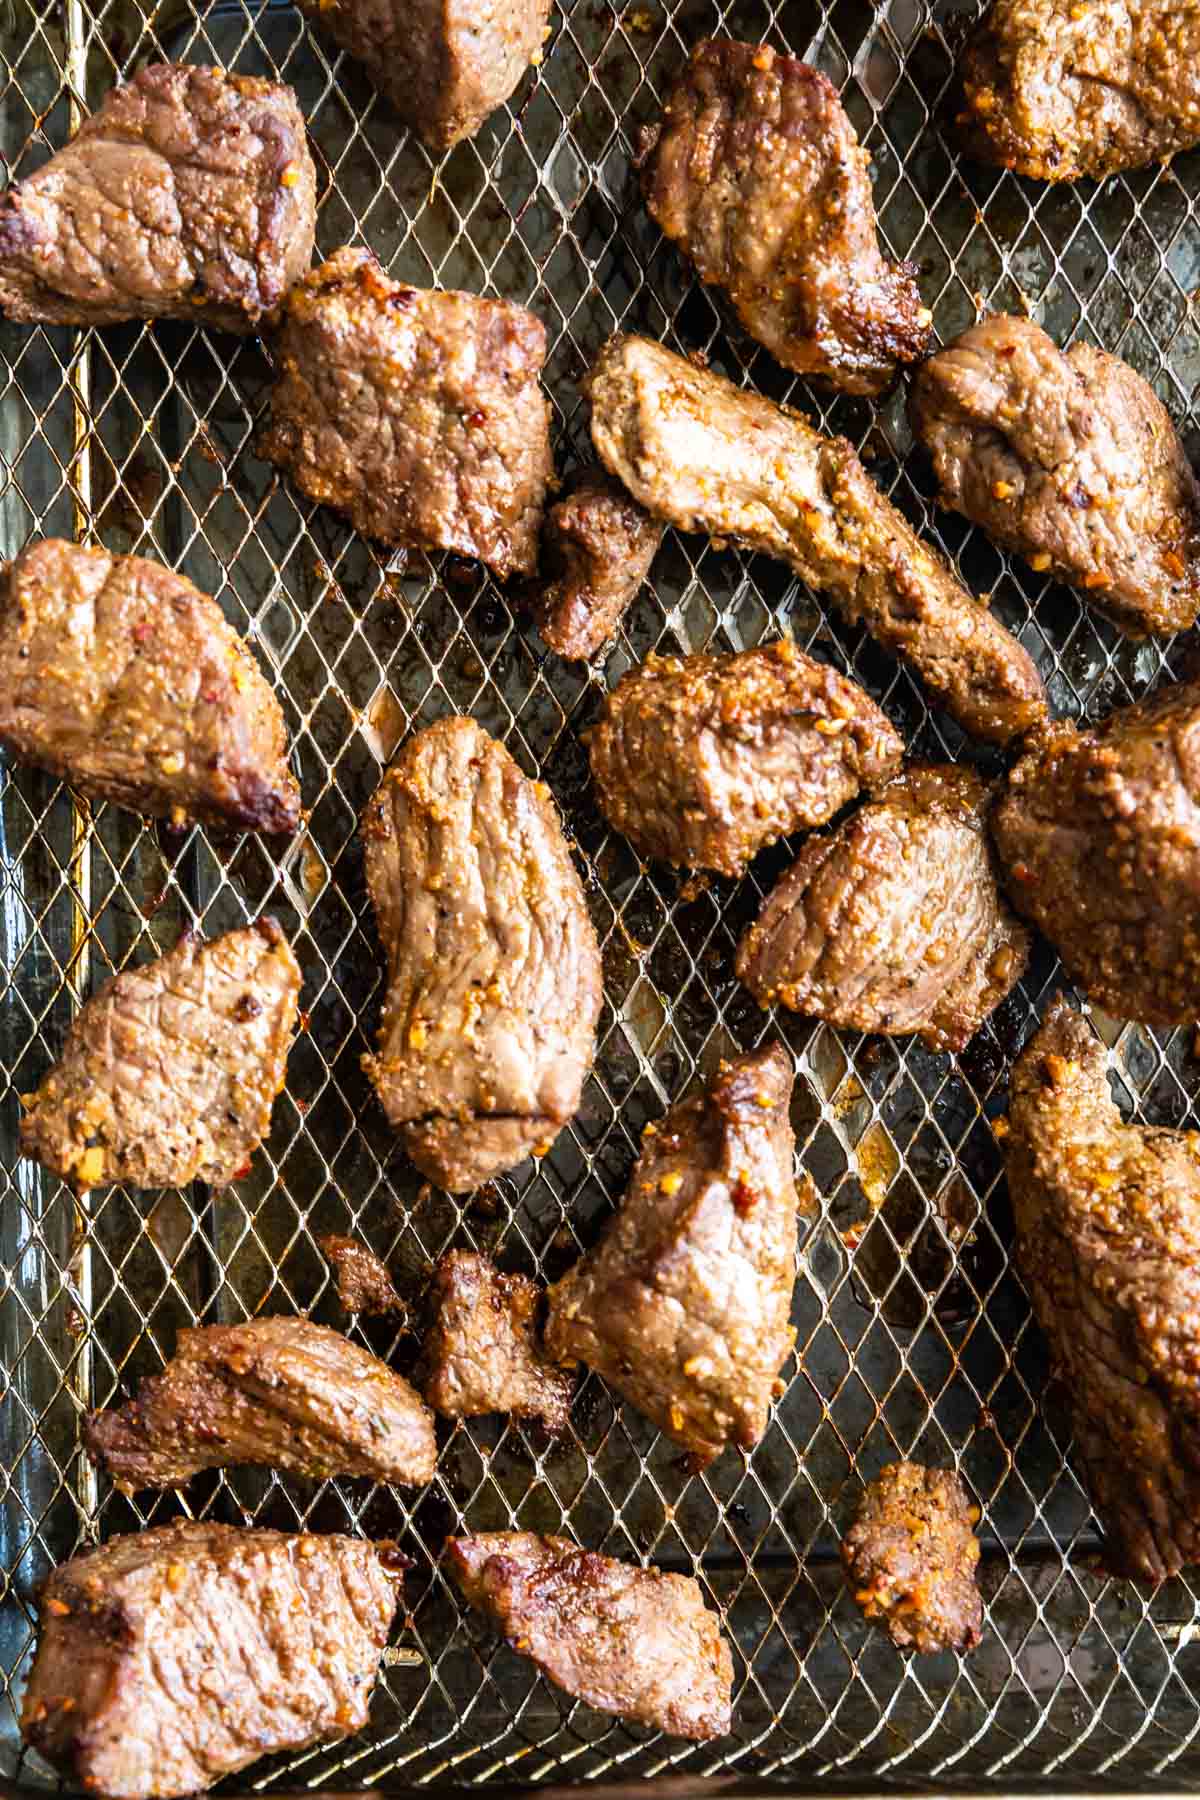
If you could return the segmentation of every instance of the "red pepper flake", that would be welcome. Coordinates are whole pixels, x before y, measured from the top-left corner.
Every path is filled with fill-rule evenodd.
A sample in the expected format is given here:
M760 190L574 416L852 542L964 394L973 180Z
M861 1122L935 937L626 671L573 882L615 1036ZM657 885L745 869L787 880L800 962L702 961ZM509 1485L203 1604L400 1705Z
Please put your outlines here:
M741 1216L747 1216L757 1204L759 1197L747 1183L739 1179L732 1191L732 1203L736 1212Z
M485 409L478 409L467 415L465 422L470 429L480 429L487 421L488 415Z
M132 634L135 643L142 646L149 638L153 628L148 621L143 620L134 626Z

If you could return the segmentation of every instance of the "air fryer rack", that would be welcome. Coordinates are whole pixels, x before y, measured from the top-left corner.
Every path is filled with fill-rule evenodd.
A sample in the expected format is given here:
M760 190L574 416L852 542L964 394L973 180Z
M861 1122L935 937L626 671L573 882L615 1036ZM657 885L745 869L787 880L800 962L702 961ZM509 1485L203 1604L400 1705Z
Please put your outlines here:
M992 1131L1012 1056L1059 977L1047 951L960 1059L761 1013L732 979L732 946L783 859L766 855L741 884L693 882L639 862L597 816L579 739L606 686L650 651L745 648L783 629L857 676L883 702L917 755L979 757L894 664L775 564L672 534L603 669L559 662L480 567L442 558L385 559L328 512L305 504L252 453L269 371L261 347L176 324L78 333L0 326L0 532L5 556L43 532L154 554L217 596L269 669L286 711L310 820L295 844L171 835L20 768L0 791L0 1050L6 1190L0 1212L3 1766L23 1784L49 1775L18 1749L14 1713L32 1642L32 1593L50 1565L92 1539L177 1515L398 1536L415 1557L403 1626L378 1683L371 1731L340 1746L255 1767L241 1787L612 1780L650 1773L816 1781L1188 1785L1200 1774L1200 1587L1183 1577L1152 1593L1106 1580L1039 1336L1009 1262L1011 1229ZM942 129L959 20L918 0L682 0L565 0L536 70L475 138L437 164L289 6L65 0L57 10L3 0L0 143L14 176L36 167L118 77L159 54L277 75L297 87L319 157L321 250L366 241L394 274L529 302L546 321L560 465L587 442L578 377L619 323L690 351L854 438L907 515L944 546L1039 659L1060 712L1094 716L1153 684L1180 651L1120 640L1076 601L930 505L928 472L910 457L902 404L821 399L731 328L640 210L630 172L636 135L695 39L722 30L805 55L832 77L870 151L883 232L893 253L914 257L943 342L988 307L1028 310L1060 340L1089 336L1141 369L1185 427L1200 365L1200 155L1097 187L1041 188L966 162ZM161 1365L180 1325L300 1308L342 1324L314 1238L326 1229L360 1232L413 1295L449 1244L486 1247L507 1267L557 1277L618 1201L643 1125L729 1054L779 1031L796 1054L798 1151L822 1198L802 1225L789 1388L754 1456L725 1455L703 1476L589 1377L560 1444L499 1419L445 1427L437 1480L422 1494L233 1471L136 1504L110 1492L79 1452L79 1416ZM461 1204L420 1185L388 1132L359 1065L378 1013L379 963L364 894L355 820L399 737L447 711L470 712L549 782L576 838L606 965L600 1054L579 1116L544 1160ZM115 969L164 951L187 923L210 935L269 910L283 922L304 967L304 1015L269 1142L233 1190L75 1198L15 1150L20 1093L36 1085L82 1000ZM571 1532L590 1546L698 1574L736 1646L736 1729L703 1748L651 1736L574 1705L467 1616L436 1560L447 1531L515 1527ZM863 1624L841 1587L835 1545L860 1481L900 1454L958 1466L982 1503L987 1632L975 1655L906 1661ZM1190 1032L1157 1035L1100 1018L1120 1096L1148 1120L1183 1124L1200 1087ZM400 1332L368 1328L365 1340L409 1368L417 1311Z

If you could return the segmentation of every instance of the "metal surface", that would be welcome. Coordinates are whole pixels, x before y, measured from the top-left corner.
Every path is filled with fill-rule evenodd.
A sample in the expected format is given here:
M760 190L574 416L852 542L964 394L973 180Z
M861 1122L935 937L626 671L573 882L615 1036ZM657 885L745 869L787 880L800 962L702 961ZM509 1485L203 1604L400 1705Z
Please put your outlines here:
M271 671L288 717L311 822L294 846L168 838L111 806L87 812L46 777L16 769L3 778L0 1048L6 1189L0 1214L2 1645L9 1772L36 1783L46 1772L16 1757L14 1707L31 1641L31 1593L50 1565L93 1537L186 1511L232 1520L398 1534L416 1558L405 1625L378 1687L372 1732L343 1746L251 1771L254 1787L684 1775L952 1782L1191 1783L1200 1772L1200 1587L1179 1579L1150 1596L1092 1572L1096 1536L1008 1251L1011 1234L988 1117L1001 1111L1005 1068L1055 976L1048 954L960 1060L779 1019L798 1066L794 1124L822 1205L803 1225L790 1384L765 1441L748 1463L729 1453L702 1477L589 1378L565 1440L551 1447L502 1420L445 1429L438 1478L424 1495L235 1472L135 1506L97 1481L77 1448L81 1408L107 1402L169 1355L178 1325L302 1307L338 1323L315 1233L360 1230L413 1293L447 1244L486 1245L508 1267L559 1275L619 1197L642 1125L726 1053L775 1029L731 979L732 945L782 858L763 858L742 885L694 885L639 863L596 817L578 737L605 685L652 648L746 646L782 627L864 679L921 754L972 753L881 652L844 630L778 566L671 536L603 672L561 664L476 566L382 559L332 515L299 502L252 453L267 371L260 348L178 325L79 333L0 327L0 531L5 555L40 531L156 554L217 596ZM569 0L518 98L438 168L286 6L70 3L55 10L4 0L1 144L16 174L32 169L120 74L157 53L280 74L298 88L321 162L320 247L365 239L396 274L528 301L547 322L561 461L585 436L577 378L618 319L716 362L863 442L900 506L944 543L1044 664L1060 711L1102 711L1162 674L1160 649L1128 644L954 520L934 521L898 403L822 402L726 327L639 208L628 178L634 135L696 36L721 27L804 54L833 76L873 154L877 198L892 251L914 255L943 340L973 319L977 302L1030 309L1058 337L1091 336L1141 369L1182 421L1200 365L1200 155L1105 186L1054 192L967 165L935 118L953 63L945 22L916 0L643 4ZM401 734L451 709L470 711L549 781L577 837L606 963L601 1053L579 1117L543 1162L463 1206L420 1188L389 1135L359 1065L375 1025L379 965L362 886L355 820ZM303 962L306 1016L267 1147L229 1193L94 1194L85 1206L14 1152L19 1095L43 1074L79 1001L115 968L165 950L187 921L211 935L266 908L281 918ZM698 1573L737 1646L736 1732L704 1749L645 1736L572 1704L465 1616L436 1564L447 1529L515 1526L570 1530L591 1546ZM975 1656L906 1662L864 1626L840 1585L835 1546L860 1478L901 1453L959 1466L982 1503L987 1636ZM1189 1033L1164 1037L1107 1027L1127 1097L1156 1123L1182 1123L1200 1086ZM414 1339L368 1336L407 1368Z

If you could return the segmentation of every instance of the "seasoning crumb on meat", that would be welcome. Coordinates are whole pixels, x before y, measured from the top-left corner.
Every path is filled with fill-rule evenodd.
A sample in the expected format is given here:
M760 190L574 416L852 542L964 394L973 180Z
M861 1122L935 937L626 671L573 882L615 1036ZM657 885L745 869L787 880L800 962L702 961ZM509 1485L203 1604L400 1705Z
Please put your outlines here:
M710 38L697 44L666 102L664 121L645 135L641 179L648 209L666 235L691 259L703 281L726 291L742 324L783 366L853 393L876 395L893 383L900 365L921 359L931 334L932 314L921 302L913 264L888 262L880 253L868 160L832 83L815 68L763 45Z
M880 1622L897 1648L930 1654L945 1650L967 1653L981 1642L983 1611L976 1573L981 1549L973 1529L980 1515L954 1471L931 1469L909 1461L886 1466L864 1489L855 1520L840 1545L847 1585L868 1620Z
M391 1313L401 1314L406 1310L382 1261L360 1239L344 1234L324 1234L317 1239L318 1246L333 1270L340 1304L349 1313L381 1316Z
M792 831L824 823L863 787L874 787L900 766L904 744L884 714L857 684L785 640L733 655L654 656L621 678L588 736L589 759L600 810L643 853L679 865L739 875L760 849Z
M546 330L536 315L515 304L452 291L418 289L388 277L369 250L344 247L296 285L287 298L276 346L279 374L258 452L287 472L305 495L344 514L364 536L395 547L450 551L485 562L500 578L534 571L547 484L553 472L549 438L549 405L538 380L546 354Z
M449 1567L469 1603L491 1620L513 1648L532 1659L545 1677L594 1708L680 1738L706 1740L725 1735L731 1728L732 1657L716 1615L706 1608L699 1584L691 1577L633 1565L583 1549L564 1538L513 1532L497 1532L446 1540Z
M111 1539L56 1568L40 1590L37 1649L21 1709L20 1732L74 1787L115 1800L172 1800L204 1789L272 1752L296 1752L364 1729L377 1668L392 1625L407 1561L390 1544L346 1536L284 1533L205 1522L180 1521Z
M547 510L542 537L542 582L530 605L544 643L563 658L586 661L597 655L611 639L647 575L666 528L643 509L619 482L594 465L579 471L561 496Z
M288 748L282 711L259 666L214 599L157 562L47 538L30 545L0 571L0 742L11 755L69 781L80 793L182 824L191 819L218 827L294 833L300 821L300 793L287 764Z
M730 1444L749 1451L765 1432L776 1384L796 1336L789 1322L795 1277L798 1198L794 1177L794 1140L788 1112L794 1077L791 1059L780 1045L723 1064L707 1091L674 1107L646 1136L622 1206L597 1246L550 1289L546 1350L560 1362L583 1361L699 1461L708 1462Z
M447 1417L473 1417L498 1412L539 1420L548 1432L562 1431L569 1417L574 1378L547 1362L538 1344L538 1314L543 1290L526 1276L501 1274L486 1257L458 1250L443 1257L435 1274L436 1318L423 1347L423 1394L436 1412Z
M86 1003L69 1028L60 1059L25 1101L19 1136L22 1150L81 1191L115 1182L131 1187L182 1187L197 1179L219 1188L238 1179L269 1129L273 1101L282 1089L302 978L295 958L275 920L265 918L204 944L187 931L168 955L117 975ZM243 1004L248 996L259 1004L250 1018Z
M255 330L310 264L315 229L315 172L296 95L289 86L202 66L162 63L148 66L112 91L62 150L0 198L0 309L13 321L88 326L140 319L177 318L244 334Z

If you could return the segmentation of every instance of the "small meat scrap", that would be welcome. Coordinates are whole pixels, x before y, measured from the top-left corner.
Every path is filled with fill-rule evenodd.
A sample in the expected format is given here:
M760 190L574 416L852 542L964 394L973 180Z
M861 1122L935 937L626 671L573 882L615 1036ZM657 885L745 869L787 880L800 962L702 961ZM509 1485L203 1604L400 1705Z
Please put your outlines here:
M203 1469L254 1464L288 1470L316 1479L351 1475L415 1486L433 1479L437 1453L432 1418L412 1386L378 1359L337 1332L300 1317L272 1317L237 1325L180 1330L174 1355L161 1373L142 1382L136 1397L115 1409L89 1413L83 1430L86 1449L124 1491L181 1485Z
M259 453L288 473L306 497L342 512L364 536L394 546L475 556L502 578L535 571L546 488L553 471L549 437L549 404L538 381L546 353L546 330L536 315L514 304L457 292L419 289L391 279L368 250L345 247L305 277L289 293L277 342L279 375Z
M708 1463L730 1443L749 1451L765 1432L777 1379L795 1338L789 1322L795 1274L798 1197L793 1173L794 1141L788 1114L794 1067L781 1045L724 1064L707 1092L674 1107L647 1135L622 1207L598 1245L551 1289L545 1347L559 1362L582 1360L695 1458Z
M898 1035L915 1032L934 1050L961 1050L1022 976L1032 940L1002 897L986 823L993 791L969 767L912 765L832 832L810 838L777 883L737 950L736 973L764 1007L779 1004L847 1029Z
M437 1317L424 1345L424 1394L433 1409L446 1417L473 1417L497 1412L539 1420L548 1432L562 1431L569 1416L574 1382L571 1376L549 1364L538 1345L537 1328L542 1289L528 1277L501 1274L486 1257L459 1250L442 1257L435 1275Z
M548 1147L576 1110L594 1058L602 981L599 947L555 805L545 785L527 779L506 749L469 718L446 718L414 735L401 749L364 814L366 879L388 965L388 984L377 1054L365 1062L391 1125L403 1131L406 1149L418 1168L451 1192L466 1192Z
M55 1569L40 1591L37 1649L21 1711L21 1735L74 1787L115 1800L170 1800L192 1794L266 1756L344 1738L366 1726L373 1684L397 1606L405 1562L390 1545L347 1536L300 1534L182 1521L111 1539Z
M901 766L903 742L881 710L857 684L785 640L733 655L654 656L621 678L588 736L589 761L601 811L644 854L683 866L739 876L758 850L793 831L824 823L863 788L876 786Z
M381 1315L403 1313L405 1309L383 1262L359 1239L344 1234L327 1234L317 1238L318 1246L334 1271L339 1301L344 1310L352 1314Z
M677 1737L707 1741L731 1730L732 1657L717 1616L706 1608L699 1584L690 1577L632 1565L582 1548L563 1538L513 1532L499 1532L446 1540L449 1567L469 1603L491 1621L514 1649L531 1658L546 1678L594 1708Z
M642 182L648 208L660 227L694 264L703 282L724 288L743 326L786 367L853 393L877 395L894 382L900 365L920 360L929 340L933 316L921 303L913 265L891 263L880 254L868 160L830 80L812 67L763 45L711 38L698 43L666 103L664 121L648 135L643 152Z
M880 1622L897 1648L928 1654L948 1650L964 1653L973 1650L981 1640L983 1612L977 1577L980 1547L973 1528L979 1516L956 1473L901 1461L885 1468L865 1488L855 1519L840 1547L847 1584L867 1620Z
M13 321L87 326L156 318L184 319L243 334L255 330L310 265L315 229L315 172L296 95L289 86L200 66L164 63L148 66L110 94L61 151L0 198L0 309Z
M1072 585L1130 634L1172 633L1191 627L1200 608L1200 486L1168 412L1147 382L1123 361L1081 341L1063 353L1032 320L1001 315L978 324L922 365L914 380L909 408L914 430L932 454L942 504L963 514L1030 562L1031 567Z
M222 1188L237 1179L268 1132L274 1100L283 1087L302 976L295 958L275 920L266 918L205 944L187 931L168 955L118 975L89 1000L69 1028L61 1057L25 1104L20 1130L21 1149L81 1191L115 1182L134 1188L180 1187L197 1180Z
M184 578L148 559L47 539L33 543L0 570L0 742L11 755L66 780L83 794L182 824L191 819L218 827L293 833L300 822L300 794L289 767L283 711L250 652L215 602Z
M645 580L666 528L643 509L618 482L594 465L579 472L564 494L547 511L542 538L542 575L546 578L531 606L541 636L550 649L567 659L587 661L604 649Z

